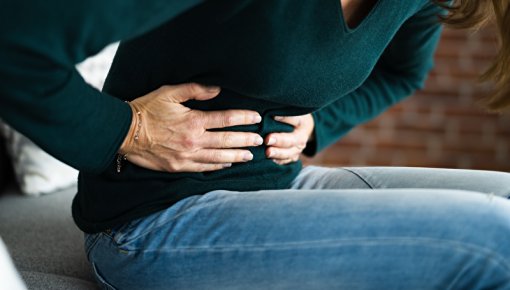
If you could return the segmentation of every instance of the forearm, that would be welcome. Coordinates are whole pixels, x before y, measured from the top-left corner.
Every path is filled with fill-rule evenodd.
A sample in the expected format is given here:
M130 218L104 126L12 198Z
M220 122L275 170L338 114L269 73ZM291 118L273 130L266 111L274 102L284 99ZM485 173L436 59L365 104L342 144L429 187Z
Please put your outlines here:
M78 169L90 172L101 172L110 164L128 131L131 121L131 111L128 105L117 99L102 93L87 85L76 71L70 71L66 82L48 92L44 90L28 91L11 86L2 89L3 96L0 100L0 114L5 121L36 143L49 153L59 159Z
M102 1L75 1L71 4L66 2L49 0L41 3L26 3L18 1L3 2L0 11L0 117L52 155L75 168L94 173L103 171L113 159L128 131L132 115L128 105L117 99L93 89L83 80L74 68L75 64L88 56L95 54L110 43L123 39L128 39L148 31L186 11L205 0L150 0L146 1L126 0Z
M315 126L313 136L304 152L307 156L312 156L338 140L356 126L363 123L371 120L386 110L393 105L412 94L416 89L420 88L422 82L418 81L414 82L408 79L402 78L396 75L386 73L381 70L376 68L362 86L355 91L344 97L313 113Z

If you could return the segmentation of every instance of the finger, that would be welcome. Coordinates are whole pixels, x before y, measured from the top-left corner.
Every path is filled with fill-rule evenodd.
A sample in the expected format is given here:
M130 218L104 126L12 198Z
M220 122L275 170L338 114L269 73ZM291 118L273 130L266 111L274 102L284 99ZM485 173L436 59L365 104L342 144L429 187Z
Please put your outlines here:
M273 118L277 121L291 125L295 127L299 127L302 123L302 117L300 116L276 116Z
M266 136L265 140L265 144L269 146L281 147L286 148L294 146L297 146L299 142L298 139L298 135L293 132L291 133L273 133Z
M233 165L230 163L221 164L201 163L191 163L185 168L183 168L182 172L200 172L215 171L231 167Z
M249 161L253 159L253 155L250 151L246 150L222 149L205 149L192 153L193 155L189 157L193 161L199 163L232 163L245 162Z
M238 148L254 146L258 146L263 144L263 138L259 135L254 133L240 132L208 132L210 131L204 133L200 139L199 144L202 148L215 148L219 149L228 148Z
M205 129L222 128L241 125L249 125L253 124L260 123L262 119L259 113L254 111L244 110L229 110L225 111L214 111L202 112L205 119Z
M283 160L284 159L295 158L295 156L300 154L301 150L295 147L287 148L270 147L266 149L266 156L269 158L275 159L279 159Z
M275 164L283 165L291 163L296 161L298 160L288 159L281 160L277 159L273 159L273 162L277 163Z
M185 84L171 86L164 86L159 89L160 93L164 94L169 98L174 101L178 103L182 103L189 100L208 100L213 98L217 96L220 92L222 88L215 86L206 86L195 83L189 83Z

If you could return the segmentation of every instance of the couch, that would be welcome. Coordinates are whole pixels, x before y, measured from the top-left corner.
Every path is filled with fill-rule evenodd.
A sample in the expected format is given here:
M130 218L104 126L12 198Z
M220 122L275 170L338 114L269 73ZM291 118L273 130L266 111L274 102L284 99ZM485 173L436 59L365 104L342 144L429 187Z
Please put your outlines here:
M21 275L25 281L29 289L98 289L85 256L83 246L83 235L74 224L71 217L71 201L77 189L69 188L53 194L39 197L27 197L20 194L19 190L14 184L14 178L8 164L2 134L0 134L0 236L4 241ZM76 67L88 83L97 88L101 88L112 61L118 45L117 43L109 46L96 56L89 58ZM3 185L7 183L7 187Z
M29 289L95 290L99 289L95 281L90 267L86 259L83 243L83 233L75 226L71 216L71 202L76 190L75 186L60 191L52 194L39 197L28 197L21 195L16 185L5 154L5 148L0 145L0 236L4 241L18 270Z

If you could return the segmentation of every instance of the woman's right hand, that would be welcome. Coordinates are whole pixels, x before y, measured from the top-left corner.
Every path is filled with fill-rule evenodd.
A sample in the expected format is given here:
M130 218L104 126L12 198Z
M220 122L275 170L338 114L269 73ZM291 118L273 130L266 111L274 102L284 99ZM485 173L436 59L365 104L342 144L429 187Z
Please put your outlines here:
M172 172L199 172L212 171L230 167L233 163L250 161L253 157L249 150L238 149L243 147L260 146L263 142L262 137L258 134L246 132L212 132L207 129L230 127L230 126L255 124L261 122L261 117L256 111L242 110L208 111L193 110L181 104L189 100L210 100L220 93L220 87L206 87L194 83L171 86L164 86L142 97L133 100L130 104L133 111L133 119L130 130L119 151L120 154L127 154L127 158L130 162L142 167L153 170ZM134 140L137 134L139 139Z

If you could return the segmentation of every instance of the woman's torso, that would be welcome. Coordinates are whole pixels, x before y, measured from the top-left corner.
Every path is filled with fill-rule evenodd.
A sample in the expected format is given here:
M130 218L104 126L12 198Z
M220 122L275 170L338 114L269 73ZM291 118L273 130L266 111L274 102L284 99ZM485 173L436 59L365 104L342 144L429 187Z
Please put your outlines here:
M185 103L189 108L202 110L249 109L258 111L264 119L260 124L224 129L256 132L263 137L272 132L290 132L292 127L272 120L274 115L302 115L318 109L358 88L369 75L385 48L403 23L425 4L426 0L403 1L391 0L379 0L368 14L355 29L348 28L344 21L339 0L310 1L282 0L209 1L190 10L144 36L121 44L103 90L116 97L130 101L163 85L193 82L222 86L221 95L209 101L192 101ZM78 194L73 203L73 215L79 227L86 232L96 232L167 207L181 199L191 195L202 194L217 189L244 191L287 188L302 167L300 162L282 166L266 158L263 146L250 148L254 156L253 161L243 164L236 164L230 168L208 173L166 173L150 171L128 163L119 174L114 163L105 173L96 176L80 174Z

